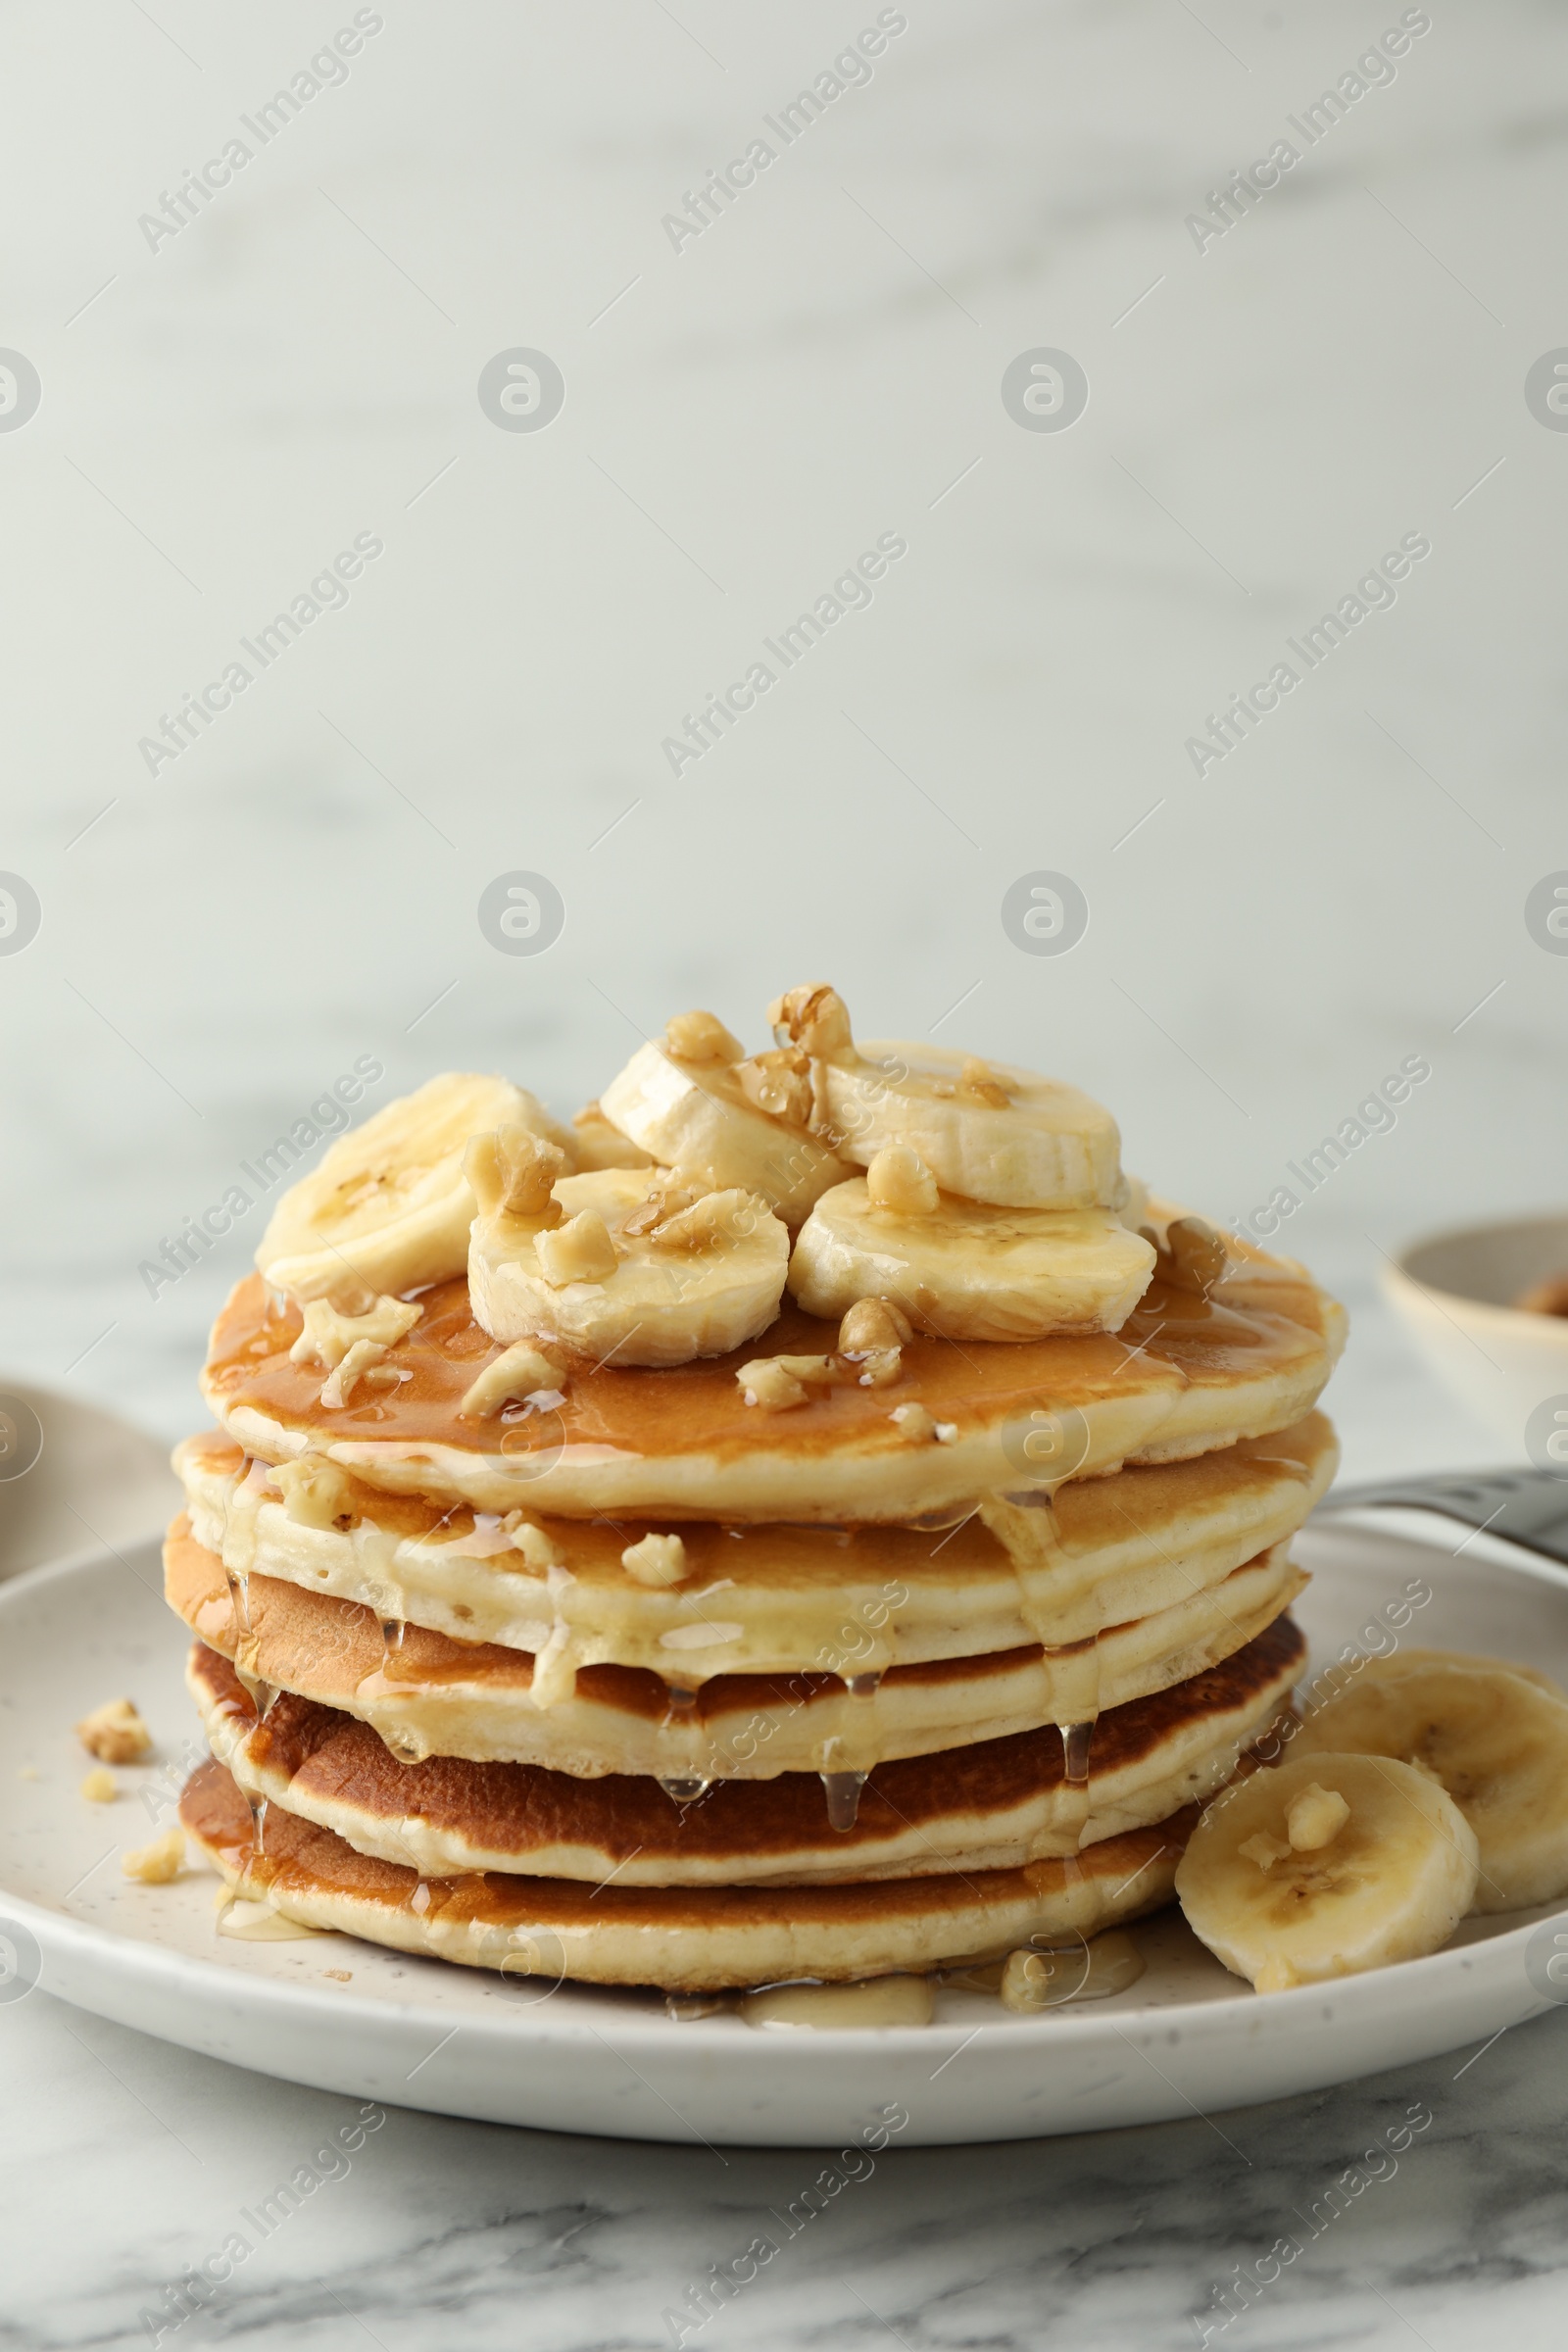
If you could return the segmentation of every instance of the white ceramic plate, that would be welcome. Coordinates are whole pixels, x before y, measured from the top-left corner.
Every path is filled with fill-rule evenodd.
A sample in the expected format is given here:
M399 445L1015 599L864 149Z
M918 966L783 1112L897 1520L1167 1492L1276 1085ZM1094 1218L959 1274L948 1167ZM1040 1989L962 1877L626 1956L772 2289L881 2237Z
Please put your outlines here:
M76 2005L240 2065L365 2098L494 2121L643 2139L837 2146L865 2132L897 2130L902 2145L1033 2136L1208 2113L1324 2085L1476 2042L1549 2006L1553 1985L1544 1969L1558 1907L1468 1924L1442 1954L1323 1986L1258 1997L1211 1960L1173 1912L1134 1929L1148 1955L1147 1974L1123 1995L1022 2019L986 1995L943 1991L931 2027L820 2033L751 2029L731 2014L674 2022L655 1995L518 1984L338 1937L259 1944L217 1936L214 1877L202 1870L161 1888L125 1882L118 1858L172 1819L171 1798L200 1751L180 1671L185 1640L162 1603L156 1546L123 1555L37 1570L0 1590L0 2000L24 1996L33 1983ZM1524 1571L1354 1528L1324 1528L1299 1540L1315 1581L1298 1607L1319 1662L1348 1644L1386 1648L1411 1580L1430 1592L1397 1639L1530 1660L1568 1680L1568 1592ZM124 1691L137 1698L160 1742L154 1762L120 1773L125 1793L104 1808L77 1793L87 1761L70 1728L92 1705Z

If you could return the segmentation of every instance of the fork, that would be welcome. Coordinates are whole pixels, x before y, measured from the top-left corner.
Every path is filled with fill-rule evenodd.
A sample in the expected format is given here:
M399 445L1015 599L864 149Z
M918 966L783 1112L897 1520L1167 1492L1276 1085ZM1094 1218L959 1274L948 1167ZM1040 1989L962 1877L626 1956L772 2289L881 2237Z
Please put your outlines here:
M1334 1488L1317 1507L1314 1517L1380 1507L1413 1508L1435 1512L1483 1532L1497 1536L1553 1563L1560 1570L1568 1570L1568 1477L1533 1468L1511 1468L1451 1474L1432 1473Z

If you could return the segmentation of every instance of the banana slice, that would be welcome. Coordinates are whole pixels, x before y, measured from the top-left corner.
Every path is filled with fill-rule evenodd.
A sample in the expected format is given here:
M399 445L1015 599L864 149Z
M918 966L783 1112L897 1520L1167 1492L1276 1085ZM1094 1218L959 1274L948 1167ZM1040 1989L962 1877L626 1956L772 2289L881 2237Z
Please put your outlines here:
M1412 1666L1437 1664L1446 1666L1461 1664L1468 1669L1489 1668L1524 1679L1568 1704L1568 1692L1560 1682L1541 1668L1522 1662L1474 1653L1461 1653L1422 1647L1401 1645L1399 1649L1386 1657L1371 1662L1380 1676L1405 1672Z
M1176 1891L1191 1928L1225 1966L1265 1992L1336 1978L1437 1951L1472 1906L1478 1879L1479 1851L1475 1831L1437 1782L1411 1765L1378 1756L1328 1751L1291 1758L1233 1785L1211 1805L1193 1834L1176 1873Z
M1436 1779L1452 1798L1479 1840L1480 1877L1473 1907L1480 1913L1505 1912L1546 1901L1568 1890L1568 1701L1533 1671L1480 1658L1425 1651L1367 1661L1350 1684L1309 1715L1291 1745L1292 1755L1318 1756L1324 1748L1397 1759Z
M599 1361L612 1356L618 1366L668 1366L726 1352L758 1335L777 1314L788 1263L789 1234L764 1201L737 1188L704 1191L669 1173L612 1169L562 1177L548 1151L514 1133L498 1150L496 1138L476 1138L467 1164L481 1209L473 1224L467 1264L474 1318L498 1340L541 1339Z
M651 1154L614 1127L605 1116L600 1102L594 1101L575 1113L572 1120L571 1151L574 1172L590 1172L607 1168L646 1168L656 1164Z
M863 1166L888 1146L906 1145L915 1151L943 1192L1005 1206L1046 1208L1119 1207L1125 1199L1118 1129L1110 1114L1079 1090L1010 1065L987 1062L926 1043L880 1041L856 1048L843 1003L831 989L813 987L792 991L768 1008L780 1047L805 1050L811 1061L814 1129L842 1155Z
M798 1052L768 1054L748 1060L740 1044L709 1013L691 1013L670 1021L663 1041L646 1044L603 1093L602 1117L663 1164L695 1172L715 1187L740 1187L759 1196L787 1222L797 1225L823 1192L848 1177L850 1169L808 1130L811 1099L808 1058Z
M463 1171L464 1151L473 1133L510 1123L562 1144L568 1140L534 1096L498 1076L447 1072L393 1102L332 1144L318 1167L279 1199L256 1253L256 1263L270 1286L303 1300L353 1291L360 1282L378 1295L393 1295L463 1272L475 1202Z
M816 1202L797 1238L789 1274L789 1289L808 1313L837 1317L861 1298L891 1298L921 1331L956 1340L1021 1342L1054 1332L1117 1331L1149 1284L1156 1260L1153 1247L1105 1209L1056 1210L1002 1208L941 1194L929 1180L929 1203L912 1172L927 1173L907 1149L878 1153L865 1176L834 1187Z

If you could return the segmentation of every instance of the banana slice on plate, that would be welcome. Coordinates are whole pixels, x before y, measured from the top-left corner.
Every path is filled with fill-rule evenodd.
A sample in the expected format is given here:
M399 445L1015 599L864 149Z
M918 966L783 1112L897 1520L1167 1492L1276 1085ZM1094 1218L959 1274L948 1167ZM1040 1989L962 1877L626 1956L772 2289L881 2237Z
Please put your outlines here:
M1443 1787L1413 1765L1375 1755L1325 1751L1302 1757L1294 1751L1287 1762L1233 1784L1208 1809L1192 1836L1175 1876L1176 1891L1190 1927L1225 1966L1265 1992L1324 1981L1433 1953L1447 1940L1474 1901L1480 1859L1476 1834Z
M602 1094L602 1117L663 1165L692 1171L718 1188L740 1187L762 1198L786 1222L799 1223L821 1194L850 1175L850 1168L808 1130L811 1100L808 1056L794 1050L746 1058L742 1045L711 1014L694 1011L671 1020L662 1040L646 1044Z
M480 1205L472 1226L468 1259L469 1292L474 1317L497 1340L540 1339L598 1362L612 1356L618 1366L668 1366L725 1352L757 1336L776 1315L788 1265L789 1234L764 1201L738 1188L707 1190L664 1171L608 1169L567 1177L561 1154L518 1129L476 1138L468 1153L468 1173Z
M298 1182L278 1200L256 1253L256 1263L270 1286L303 1301L367 1284L375 1294L399 1294L463 1272L475 1203L462 1166L469 1137L506 1123L564 1145L568 1140L534 1096L498 1076L447 1072L391 1103L333 1143L317 1168Z
M1106 1209L1054 1210L999 1207L942 1194L914 1152L900 1146L876 1154L866 1174L835 1187L816 1202L797 1238L788 1278L791 1292L809 1314L839 1317L859 1298L891 1298L918 1330L960 1341L1022 1342L1055 1332L1117 1331L1148 1286L1155 1264L1155 1249Z
M1546 1901L1568 1890L1568 1700L1533 1670L1457 1654L1424 1651L1367 1661L1351 1683L1308 1716L1291 1744L1291 1755L1318 1756L1324 1748L1396 1759L1430 1776L1447 1791L1479 1839L1480 1875L1473 1906L1478 1913L1505 1912Z
M915 1151L943 1192L1005 1206L1064 1209L1097 1206L1119 1208L1126 1198L1117 1126L1110 1113L1074 1087L1011 1065L991 1062L925 1043L879 1041L856 1047L843 1002L832 989L816 986L790 991L767 1010L781 1048L805 1051L811 1062L814 1129L844 1156L863 1166L885 1148L906 1145Z
M1425 1647L1401 1645L1398 1650L1385 1657L1367 1661L1379 1676L1402 1673L1417 1665L1461 1665L1470 1670L1484 1668L1522 1678L1568 1704L1568 1691L1560 1681L1535 1665L1475 1653L1460 1653Z

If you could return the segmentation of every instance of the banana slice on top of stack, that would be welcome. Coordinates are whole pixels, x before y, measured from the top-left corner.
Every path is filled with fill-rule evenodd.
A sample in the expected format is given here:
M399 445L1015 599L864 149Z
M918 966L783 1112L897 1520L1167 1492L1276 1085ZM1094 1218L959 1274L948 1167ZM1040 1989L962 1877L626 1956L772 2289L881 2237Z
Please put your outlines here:
M305 1301L368 1288L377 1294L397 1294L456 1276L464 1270L476 1204L464 1171L464 1157L470 1136L506 1123L565 1147L569 1140L532 1094L500 1077L448 1072L393 1102L332 1144L317 1168L292 1186L278 1203L256 1252L256 1264L270 1288Z
M848 1010L835 990L817 983L788 992L767 1008L777 1046L753 1057L711 1013L681 1014L608 1086L590 1123L597 1165L606 1165L617 1134L692 1181L753 1193L797 1232L788 1287L808 1313L836 1318L866 1298L891 1301L914 1330L956 1340L1017 1342L1061 1333L1117 1331L1156 1270L1155 1248L1126 1220L1130 1189L1120 1169L1118 1129L1107 1111L1073 1087L925 1045L856 1046Z
M828 987L792 990L768 1007L781 1056L805 1056L812 1126L846 1158L865 1168L819 1195L796 1237L789 1289L808 1313L840 1316L861 1298L888 1298L918 1331L960 1341L1020 1342L1058 1332L1115 1332L1135 1306L1155 1270L1155 1249L1118 1214L1129 1199L1115 1122L1105 1110L1070 1086L927 1046L883 1044L858 1050L843 1001Z
M1003 1208L942 1192L913 1147L896 1144L875 1153L865 1174L835 1187L818 1200L797 1238L790 1272L791 1292L809 1314L840 1315L858 1299L876 1296L896 1302L916 1329L955 1340L1017 1342L1064 1331L1117 1331L1148 1286L1157 1261L1154 1248L1106 1209Z
M718 1188L663 1170L604 1169L568 1176L563 1151L518 1125L472 1138L464 1164L478 1204L468 1250L469 1293L475 1320L502 1341L541 1340L593 1359L659 1368L725 1352L756 1336L776 1316L788 1260L788 1232L763 1200L738 1187Z
M1117 1125L1109 1112L1071 1085L923 1043L881 1041L857 1048L844 1003L832 989L818 984L785 993L767 1010L781 1052L806 1055L811 1076L813 1128L844 1157L865 1166L890 1146L915 1152L942 1192L1005 1207L1061 1209L1121 1206L1126 1197Z
M693 1173L714 1188L740 1188L757 1195L787 1223L798 1224L821 1194L850 1174L844 1162L810 1131L811 1096L807 1055L795 1051L747 1056L741 1043L710 1012L695 1011L671 1019L662 1040L647 1043L603 1093L598 1125L617 1130L662 1164Z

